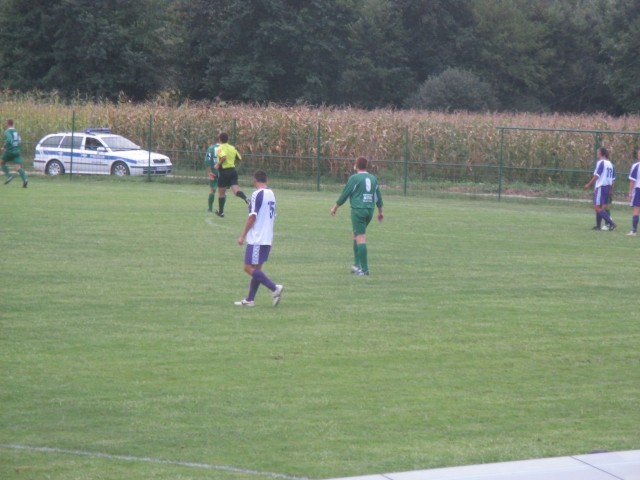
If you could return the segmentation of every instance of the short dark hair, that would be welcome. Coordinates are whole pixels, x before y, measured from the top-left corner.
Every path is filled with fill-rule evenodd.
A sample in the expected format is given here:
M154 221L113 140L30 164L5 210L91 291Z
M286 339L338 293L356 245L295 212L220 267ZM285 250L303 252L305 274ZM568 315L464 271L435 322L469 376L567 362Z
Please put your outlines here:
M608 159L609 155L609 154L608 150L604 147L601 147L598 149L600 153L603 157Z
M368 161L365 156L361 156L356 159L356 168L360 170L365 170L367 169Z
M267 183L267 175L265 171L260 169L254 172L253 176L256 181L260 183Z
M13 126L14 124L14 123L13 119L8 119L7 121L7 125L9 126Z
M218 137L220 142L223 143L227 143L229 138L227 133L225 132L221 132Z

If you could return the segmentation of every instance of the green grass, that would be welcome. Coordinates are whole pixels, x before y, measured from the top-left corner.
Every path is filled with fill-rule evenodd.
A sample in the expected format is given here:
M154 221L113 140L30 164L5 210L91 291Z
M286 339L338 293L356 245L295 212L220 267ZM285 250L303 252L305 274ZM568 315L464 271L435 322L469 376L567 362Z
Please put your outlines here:
M245 296L249 278L242 270L242 248L236 244L246 216L242 201L229 197L225 220L206 213L207 186L155 182L33 177L26 191L16 182L0 189L2 299L0 317L0 479L269 479L277 474L314 479L520 459L639 448L640 369L637 271L638 239L625 236L631 213L624 207L613 209L620 231L592 232L593 214L589 203L439 199L387 196L384 224L371 224L368 238L371 278L356 278L348 274L352 256L348 207L329 216L336 194L279 190L275 245L265 271L286 289L279 308L271 308L269 291L260 289L254 309L238 309L232 302Z

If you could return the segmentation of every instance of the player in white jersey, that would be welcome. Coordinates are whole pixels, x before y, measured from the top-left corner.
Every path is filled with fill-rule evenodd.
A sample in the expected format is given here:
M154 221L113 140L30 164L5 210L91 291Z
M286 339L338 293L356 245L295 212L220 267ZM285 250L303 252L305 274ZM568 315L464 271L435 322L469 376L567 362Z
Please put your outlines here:
M640 148L637 152L637 162L632 165L629 174L629 191L628 193L630 204L633 208L632 219L632 230L626 235L631 236L636 236L640 215Z
M257 170L252 177L256 191L253 192L249 206L249 214L243 231L238 240L238 244L242 245L247 242L244 259L244 271L251 276L249 291L247 297L234 303L239 306L253 307L255 296L260 285L262 284L272 291L272 305L277 306L280 301L283 289L283 285L275 284L262 270L262 266L268 259L273 239L273 230L276 213L276 199L273 191L267 187L267 174L262 170Z
M585 190L589 188L595 183L594 192L593 203L596 214L596 226L592 229L597 230L602 230L602 220L604 220L608 230L614 230L617 226L613 221L607 211L608 205L608 199L613 190L615 178L614 177L614 169L613 165L608 158L609 154L605 147L600 147L597 151L597 156L598 160L592 178L588 183L584 185Z

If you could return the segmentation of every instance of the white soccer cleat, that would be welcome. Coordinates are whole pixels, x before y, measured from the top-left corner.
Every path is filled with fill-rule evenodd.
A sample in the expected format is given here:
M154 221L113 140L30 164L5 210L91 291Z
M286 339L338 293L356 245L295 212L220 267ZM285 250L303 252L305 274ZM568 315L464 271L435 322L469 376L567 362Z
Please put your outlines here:
M609 227L605 224L606 225L602 225L601 230L604 231L608 231L609 229Z
M358 274L361 270L360 266L354 265L351 268L351 273L356 274Z
M272 304L274 307L278 305L281 299L282 292L284 288L283 285L276 285L276 289L275 290L272 294Z
M633 231L631 231L625 235L630 236L634 237L637 236L637 232L636 232L632 230Z
M239 306L249 307L253 307L254 305L254 301L249 301L245 299L242 299L242 300L234 302L234 305Z

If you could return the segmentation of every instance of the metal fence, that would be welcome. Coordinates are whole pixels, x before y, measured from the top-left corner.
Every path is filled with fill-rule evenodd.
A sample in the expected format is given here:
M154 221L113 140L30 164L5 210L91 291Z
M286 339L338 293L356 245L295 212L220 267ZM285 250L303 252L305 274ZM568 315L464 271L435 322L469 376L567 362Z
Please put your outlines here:
M557 129L499 126L497 140L486 146L481 162L471 161L464 153L464 141L455 147L461 151L443 158L417 148L407 129L397 135L401 143L395 151L402 153L394 157L373 159L371 171L377 175L386 193L402 195L440 195L451 194L493 196L499 200L506 195L541 196L566 196L585 195L579 189L590 177L591 171L572 159L595 158L595 150L605 142L625 140L618 148L624 152L615 164L618 172L623 172L635 160L633 153L638 147L639 131L626 131ZM243 139L234 122L230 132L231 143L237 145L244 158L238 165L241 181L248 183L251 173L259 167L267 171L272 185L282 188L312 189L317 191L339 189L353 171L353 158L322 156L323 129L318 125L316 146L301 154L243 151ZM141 168L135 170L141 178L177 182L207 182L203 160L207 147L177 149L164 148L162 139L154 134L154 116L149 116L145 131L135 138L146 152L135 160ZM63 172L70 178L78 177L78 173L112 175L116 173L112 166L114 157L121 158L122 153L90 150L80 137L84 128L76 128L75 113L70 120L71 132L76 132L70 143L70 161L64 164ZM39 156L52 161L53 149L36 148L37 141L23 143L23 151L27 166ZM79 169L80 162L97 153L108 166L95 164L94 170ZM170 158L171 168L156 170L155 154L162 154ZM123 173L133 176L134 168L130 165ZM446 146L434 146L433 151L446 151ZM40 160L40 170L46 169Z

